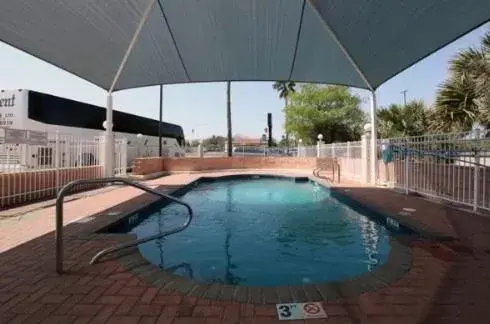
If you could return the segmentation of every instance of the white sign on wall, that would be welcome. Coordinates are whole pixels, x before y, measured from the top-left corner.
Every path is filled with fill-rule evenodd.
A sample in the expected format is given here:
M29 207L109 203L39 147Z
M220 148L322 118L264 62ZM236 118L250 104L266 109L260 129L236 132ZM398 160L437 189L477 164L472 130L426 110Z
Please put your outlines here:
M5 130L4 128L4 143L9 144L23 144L27 143L28 136L26 130L10 129L6 128Z
M44 132L25 130L16 129L10 128L3 128L2 131L3 143L8 144L26 144L33 145L44 146L48 145L48 133Z
M48 133L46 132L33 131L29 130L28 135L27 144L34 145L44 146L48 145Z

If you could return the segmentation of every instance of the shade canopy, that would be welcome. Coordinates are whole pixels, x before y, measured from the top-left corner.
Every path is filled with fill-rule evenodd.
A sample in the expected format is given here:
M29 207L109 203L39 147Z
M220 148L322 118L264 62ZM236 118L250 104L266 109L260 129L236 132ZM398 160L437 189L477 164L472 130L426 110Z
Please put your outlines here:
M218 0L156 0L114 89L119 90L161 84L215 81L266 81L285 80L346 85L374 90L391 77L443 46L490 20L490 0ZM108 90L140 21L151 0L14 0L0 2L0 40L85 79Z

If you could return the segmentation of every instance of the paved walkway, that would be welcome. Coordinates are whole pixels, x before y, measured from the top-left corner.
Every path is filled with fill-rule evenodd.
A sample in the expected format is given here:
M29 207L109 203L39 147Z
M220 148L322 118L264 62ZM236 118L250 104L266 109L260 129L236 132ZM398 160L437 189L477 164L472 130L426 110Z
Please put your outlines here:
M169 323L174 324L197 323L278 323L274 305L265 305L261 303L240 303L210 299L204 295L199 298L177 294L170 286L154 287L130 272L115 259L91 266L87 265L90 257L101 248L122 241L118 235L100 234L85 236L69 236L71 232L86 225L74 221L94 214L99 219L111 213L147 203L149 198L133 188L119 188L96 196L68 202L65 207L65 218L67 237L65 241L65 267L69 272L59 277L54 270L54 207L38 210L17 220L0 220L0 323ZM387 213L396 213L403 207L414 208L413 219L438 232L458 237L458 244L444 244L422 239L411 243L413 261L409 274L394 284L374 292L362 294L355 298L341 298L333 302L325 302L324 306L329 316L327 320L290 321L280 323L329 323L333 324L374 323L487 323L490 313L487 303L490 298L490 220L433 203L416 197L409 197L384 189L362 187L345 183L337 187L365 204ZM148 181L149 185L173 187L191 181L199 176L181 174Z

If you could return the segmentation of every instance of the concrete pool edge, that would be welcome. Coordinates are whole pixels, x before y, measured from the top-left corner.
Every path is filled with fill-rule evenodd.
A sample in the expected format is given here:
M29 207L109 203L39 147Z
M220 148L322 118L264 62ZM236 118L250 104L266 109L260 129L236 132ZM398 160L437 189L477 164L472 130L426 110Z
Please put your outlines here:
M391 247L387 262L374 269L359 276L341 281L314 284L268 287L238 286L214 283L206 283L172 274L152 264L142 256L137 247L125 250L113 256L128 271L156 287L170 290L184 295L209 299L239 302L243 303L248 302L260 304L272 304L286 302L330 301L347 297L354 297L364 293L378 290L386 287L402 278L410 270L412 259L410 240L392 237L390 241ZM281 174L273 174L237 173L237 174L217 176L202 176L170 192L170 194L183 195L200 183L208 183L216 180L252 178L275 178L290 179L296 181L312 181L321 186L326 187L325 185L310 176L292 176ZM159 201L158 199L154 199L146 204L120 215L110 223L106 222L103 226L99 226L92 230L95 235L115 224ZM134 238L134 234L109 234L127 238Z
M175 292L185 296L224 301L232 301L240 303L269 304L297 302L331 301L343 298L356 297L364 293L376 291L386 287L396 282L405 276L410 270L412 262L412 253L410 245L411 240L407 237L391 237L391 250L387 262L373 270L356 277L340 281L314 284L278 286L271 287L230 285L218 283L206 283L176 275L161 269L144 258L136 247L118 253L116 257L125 270L140 278L155 287Z
M433 230L428 226L418 221L413 219L409 216L405 216L398 214L389 214L382 211L368 203L364 203L350 196L339 187L329 187L334 196L333 197L352 208L356 210L361 209L371 214L376 214L382 218L395 220L403 227L425 238L442 242L450 242L458 239L457 237L441 232ZM312 179L312 181L319 183L317 180Z

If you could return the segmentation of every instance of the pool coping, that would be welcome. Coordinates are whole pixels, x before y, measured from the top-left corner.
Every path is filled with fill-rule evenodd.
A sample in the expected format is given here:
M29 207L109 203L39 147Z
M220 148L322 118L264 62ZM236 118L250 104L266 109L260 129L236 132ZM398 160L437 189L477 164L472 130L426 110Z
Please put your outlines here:
M245 286L216 283L207 283L173 274L158 267L142 256L137 247L130 248L125 251L117 253L117 260L126 270L156 287L176 292L182 295L222 301L233 301L241 303L268 304L299 302L331 301L341 298L355 297L367 292L375 291L386 287L404 277L411 268L412 256L410 245L411 240L407 237L392 237L390 241L391 247L387 262L373 270L356 277L344 280L312 284L272 286Z
M378 290L388 286L402 278L411 269L412 257L410 244L413 238L406 236L392 236L390 238L391 248L386 262L373 270L345 280L312 284L277 286L244 286L202 282L194 279L190 279L168 272L149 262L140 252L137 246L120 251L107 256L101 260L115 259L128 271L156 287L178 292L183 295L217 300L266 304L296 302L331 301L340 298L353 297L364 293ZM106 217L93 217L94 223L77 224L84 227L81 234L89 234L93 239L102 238L107 235L118 238L122 241L136 240L136 235L127 233L106 233L107 229L111 227L144 209L149 208L152 204L161 203L161 199L144 194L139 197L147 197L139 203L127 203L122 212L115 212L105 211ZM237 173L237 174L217 176L203 176L195 179L169 192L174 195L183 195L201 183L209 183L216 180L250 178L274 178L289 179L301 182L311 181L326 188L326 185L309 176L293 176L274 174ZM115 206L114 209L121 209L121 206ZM328 187L334 192L336 188Z

